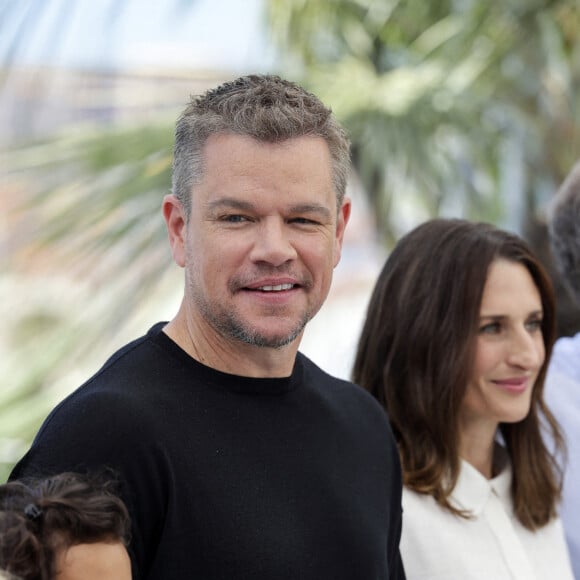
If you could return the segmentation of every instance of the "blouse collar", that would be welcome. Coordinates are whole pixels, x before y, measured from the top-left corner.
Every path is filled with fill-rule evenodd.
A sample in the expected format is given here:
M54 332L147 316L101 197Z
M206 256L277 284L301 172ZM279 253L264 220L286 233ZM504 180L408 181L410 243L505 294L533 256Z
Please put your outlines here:
M452 494L451 499L460 509L469 511L475 516L480 515L492 494L496 496L507 506L511 505L510 493L512 478L512 470L507 453L504 448L498 445L496 451L501 454L500 459L502 470L493 479L488 479L467 461L461 459L461 467L458 480Z

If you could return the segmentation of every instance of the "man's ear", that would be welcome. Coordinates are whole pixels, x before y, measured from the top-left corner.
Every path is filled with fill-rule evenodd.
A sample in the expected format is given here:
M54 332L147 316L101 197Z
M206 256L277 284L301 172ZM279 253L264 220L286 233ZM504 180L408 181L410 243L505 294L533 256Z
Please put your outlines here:
M351 200L346 196L338 213L337 225L335 241L334 258L334 268L338 265L341 255L342 247L344 240L344 235L347 223L348 223L351 211Z
M186 225L187 221L185 211L181 203L175 195L169 194L164 197L162 208L164 219L166 223L172 255L175 263L181 267L185 267L185 259Z

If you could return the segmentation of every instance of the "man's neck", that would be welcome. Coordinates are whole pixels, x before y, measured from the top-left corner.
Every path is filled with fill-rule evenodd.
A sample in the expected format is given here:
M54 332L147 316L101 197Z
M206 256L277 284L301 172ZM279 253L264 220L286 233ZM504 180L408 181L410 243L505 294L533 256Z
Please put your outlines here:
M183 306L175 317L162 329L172 340L193 358L202 364L220 371L241 376L260 378L279 378L291 376L300 340L300 336L289 345L279 348L262 347L246 344L239 340L229 339L217 334L207 325L203 328L198 328L185 314Z

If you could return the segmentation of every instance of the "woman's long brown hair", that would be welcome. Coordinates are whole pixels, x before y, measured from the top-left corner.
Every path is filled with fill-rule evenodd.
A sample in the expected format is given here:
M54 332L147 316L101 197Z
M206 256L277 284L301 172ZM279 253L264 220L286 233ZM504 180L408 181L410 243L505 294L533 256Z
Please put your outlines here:
M544 378L555 337L555 301L551 283L546 272L521 238L487 224L458 220L435 219L422 224L401 239L386 262L373 291L359 342L352 375L353 380L373 394L387 412L400 448L404 484L414 491L433 496L437 503L461 517L470 515L453 507L449 500L458 478L460 469L458 413L472 372L482 296L490 264L497 259L504 259L524 265L530 273L541 296L543 311L542 332L546 357L534 386L529 414L524 420L516 423L501 423L500 428L513 468L512 497L516 516L527 529L535 529L544 525L555 515L561 489L561 472L553 455L548 452L542 436L542 426L547 427L557 452L563 453L563 441L558 425L543 401Z

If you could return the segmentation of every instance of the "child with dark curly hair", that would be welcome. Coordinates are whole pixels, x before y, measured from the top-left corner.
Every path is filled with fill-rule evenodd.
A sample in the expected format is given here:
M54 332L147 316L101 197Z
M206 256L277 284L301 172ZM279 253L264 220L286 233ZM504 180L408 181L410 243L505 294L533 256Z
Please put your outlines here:
M83 580L104 579L131 580L131 565L126 546L129 534L129 517L125 505L113 492L113 481L71 473L63 473L49 478L14 481L0 486L0 577L22 580Z

